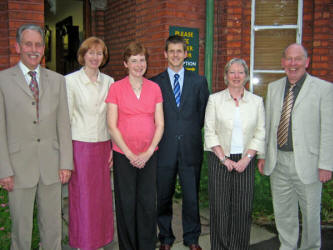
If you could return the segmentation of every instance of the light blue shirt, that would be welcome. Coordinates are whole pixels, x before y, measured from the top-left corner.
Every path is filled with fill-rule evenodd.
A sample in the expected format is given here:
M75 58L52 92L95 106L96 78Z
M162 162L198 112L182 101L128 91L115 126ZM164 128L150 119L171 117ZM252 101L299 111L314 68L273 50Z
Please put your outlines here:
M182 90L184 82L184 73L185 71L183 67L179 72L175 72L171 69L168 66L167 70L171 84L172 89L174 89L174 76L175 74L179 74L179 79L178 79L180 87L180 95L182 92Z

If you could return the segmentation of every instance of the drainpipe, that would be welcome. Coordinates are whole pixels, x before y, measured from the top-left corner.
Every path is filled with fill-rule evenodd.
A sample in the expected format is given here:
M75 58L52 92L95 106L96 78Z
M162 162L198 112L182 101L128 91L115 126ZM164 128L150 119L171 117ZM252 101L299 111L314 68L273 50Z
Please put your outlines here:
M212 84L213 66L212 68L213 60L213 52L214 32L214 0L206 0L206 32L205 53L205 75L207 79L208 83L208 87L211 93L212 89Z

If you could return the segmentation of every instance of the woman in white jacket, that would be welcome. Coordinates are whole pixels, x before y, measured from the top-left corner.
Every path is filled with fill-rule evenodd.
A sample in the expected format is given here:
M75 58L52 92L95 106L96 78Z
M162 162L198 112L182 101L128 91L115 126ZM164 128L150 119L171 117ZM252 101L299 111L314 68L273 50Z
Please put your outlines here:
M256 153L264 151L265 135L265 127L264 108L262 98L253 94L246 90L244 86L247 82L249 78L249 71L245 61L236 57L226 64L224 74L224 78L225 82L228 87L224 90L211 95L206 108L205 125L205 150L210 151L208 155L209 181L209 187L211 226L211 244L212 250L231 249L245 250L250 248L249 247L254 181L254 175L255 171L254 160Z

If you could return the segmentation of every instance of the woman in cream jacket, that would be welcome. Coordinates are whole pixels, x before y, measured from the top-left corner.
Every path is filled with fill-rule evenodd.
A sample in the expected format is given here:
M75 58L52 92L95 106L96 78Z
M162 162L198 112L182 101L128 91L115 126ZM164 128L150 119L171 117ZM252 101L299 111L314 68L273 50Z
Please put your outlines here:
M231 249L239 249L245 250L249 248L254 181L254 160L256 153L264 151L265 132L264 109L262 98L247 91L244 87L249 78L249 70L244 60L235 58L228 62L225 67L224 76L225 82L228 87L224 90L211 95L206 108L205 125L205 150L209 151L208 156L209 180L209 189L211 220L211 242L212 250Z

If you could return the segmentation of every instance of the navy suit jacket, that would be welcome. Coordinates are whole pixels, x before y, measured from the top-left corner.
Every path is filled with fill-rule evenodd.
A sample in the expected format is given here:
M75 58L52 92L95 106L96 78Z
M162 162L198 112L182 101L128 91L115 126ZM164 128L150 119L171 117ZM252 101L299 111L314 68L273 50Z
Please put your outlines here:
M167 70L154 77L151 80L157 83L161 89L163 97L163 105L165 125L163 136L159 144L159 153L158 151L159 167L167 166L175 164L179 153L180 153L182 164L191 165L201 165L203 157L203 150L201 129L202 129L204 122L205 110L209 95L208 87L206 78L190 71L185 70L184 75L184 82L182 90L180 107L177 107L169 76Z

